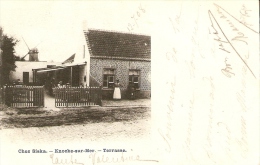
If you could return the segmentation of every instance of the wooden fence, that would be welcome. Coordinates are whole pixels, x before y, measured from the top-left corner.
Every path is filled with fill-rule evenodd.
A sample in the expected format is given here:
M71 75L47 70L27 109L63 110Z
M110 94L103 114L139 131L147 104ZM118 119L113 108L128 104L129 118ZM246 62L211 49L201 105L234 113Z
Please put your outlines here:
M55 99L55 106L58 107L79 107L95 105L101 105L102 93L101 87L69 87L59 88L55 87L53 91L54 91Z
M44 90L43 86L29 86L21 85L18 85L14 86L5 86L4 88L5 104L10 107L44 107Z

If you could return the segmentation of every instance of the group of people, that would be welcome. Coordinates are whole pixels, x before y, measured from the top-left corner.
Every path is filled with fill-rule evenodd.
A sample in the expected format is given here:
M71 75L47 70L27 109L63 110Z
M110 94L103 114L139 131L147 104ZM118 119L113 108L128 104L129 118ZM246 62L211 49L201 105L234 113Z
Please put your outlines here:
M67 86L71 86L70 85L69 83L65 84L64 85L62 81L58 81L60 82L57 84L55 83L55 79L52 79L50 82L45 84L45 86L46 86L48 90L50 95L53 96L53 88L58 87L59 88L63 88Z
M23 85L23 84L20 80L20 79L15 80L17 81L13 80L13 85Z
M62 80L61 82L60 80L56 87L61 88L65 87L70 86L70 83L63 84Z

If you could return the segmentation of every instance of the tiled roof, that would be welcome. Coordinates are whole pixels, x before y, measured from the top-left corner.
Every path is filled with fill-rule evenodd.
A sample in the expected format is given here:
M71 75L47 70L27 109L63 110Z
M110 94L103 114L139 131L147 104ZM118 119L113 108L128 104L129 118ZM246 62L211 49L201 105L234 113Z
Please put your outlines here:
M101 57L118 58L128 58L147 59L151 59L151 37L145 35L133 34L117 32L108 31L96 30L89 29L88 32L83 32L85 33L85 37L87 41L91 56Z

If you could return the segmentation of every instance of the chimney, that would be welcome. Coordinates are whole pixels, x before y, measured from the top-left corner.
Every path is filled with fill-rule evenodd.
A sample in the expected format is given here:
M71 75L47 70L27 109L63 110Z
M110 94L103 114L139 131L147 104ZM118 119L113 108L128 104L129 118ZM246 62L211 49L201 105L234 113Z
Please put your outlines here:
M82 23L83 27L81 28L83 28L83 32L88 32L88 28L87 21L85 20L83 20L83 25Z
M83 45L83 59L85 59L85 45Z

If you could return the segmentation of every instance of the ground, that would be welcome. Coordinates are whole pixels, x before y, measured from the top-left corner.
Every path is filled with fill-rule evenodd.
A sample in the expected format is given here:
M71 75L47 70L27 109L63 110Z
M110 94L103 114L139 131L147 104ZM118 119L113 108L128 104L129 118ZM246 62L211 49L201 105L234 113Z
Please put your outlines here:
M0 111L0 122L1 136L7 138L12 141L30 140L35 142L60 141L60 140L65 141L87 139L93 141L114 139L117 138L126 138L135 139L147 137L150 131L150 107L101 107L97 107L75 108L52 110L42 108L34 109L19 109L5 108Z

